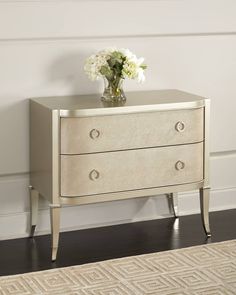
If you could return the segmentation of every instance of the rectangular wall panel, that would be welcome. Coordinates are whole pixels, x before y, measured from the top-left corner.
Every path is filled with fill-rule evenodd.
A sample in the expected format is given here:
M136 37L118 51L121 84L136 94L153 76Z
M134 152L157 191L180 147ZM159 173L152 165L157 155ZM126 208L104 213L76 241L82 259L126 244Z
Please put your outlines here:
M0 39L52 38L88 37L111 36L124 36L154 34L181 34L204 33L222 33L236 31L236 20L235 16L236 4L235 0L160 0L152 1L148 0L144 1L121 1L118 0L114 1L6 1L0 3Z

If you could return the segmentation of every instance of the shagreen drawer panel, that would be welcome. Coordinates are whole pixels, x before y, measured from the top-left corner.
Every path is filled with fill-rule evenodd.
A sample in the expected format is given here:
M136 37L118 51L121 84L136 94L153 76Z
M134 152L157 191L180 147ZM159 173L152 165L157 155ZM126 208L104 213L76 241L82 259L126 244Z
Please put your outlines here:
M168 111L162 111L146 113L100 116L92 117L70 118L61 118L61 154L78 154L99 152L131 149L160 146L182 144L199 142L203 140L203 136L204 114L202 107L197 109L192 109Z
M201 181L203 178L203 142L198 144L182 145L178 146L144 149L92 154L82 155L61 155L61 196L81 196L86 195L138 189L171 185L188 183Z

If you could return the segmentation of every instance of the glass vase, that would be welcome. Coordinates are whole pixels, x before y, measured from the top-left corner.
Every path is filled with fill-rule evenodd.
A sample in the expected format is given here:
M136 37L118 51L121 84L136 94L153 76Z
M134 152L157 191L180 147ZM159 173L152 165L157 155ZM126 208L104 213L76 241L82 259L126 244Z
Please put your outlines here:
M104 90L101 100L106 103L125 103L126 99L125 92L124 94L123 87L123 83L124 79L120 78L115 79L113 80L109 80L105 78L104 79Z

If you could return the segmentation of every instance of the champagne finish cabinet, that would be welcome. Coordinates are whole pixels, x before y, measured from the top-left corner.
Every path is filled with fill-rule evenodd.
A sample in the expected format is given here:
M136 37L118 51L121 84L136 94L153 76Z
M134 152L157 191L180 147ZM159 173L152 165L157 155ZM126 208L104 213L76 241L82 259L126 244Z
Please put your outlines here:
M209 127L210 101L202 97L176 90L159 90L155 91L131 92L127 93L127 101L124 105L102 103L98 95L82 95L76 96L35 98L30 100L30 158L31 236L33 236L37 221L38 200L40 195L49 201L50 206L52 237L52 260L56 260L58 246L60 226L60 209L63 204L77 205L166 194L173 214L177 217L177 192L199 189L202 220L206 234L210 237L209 216Z

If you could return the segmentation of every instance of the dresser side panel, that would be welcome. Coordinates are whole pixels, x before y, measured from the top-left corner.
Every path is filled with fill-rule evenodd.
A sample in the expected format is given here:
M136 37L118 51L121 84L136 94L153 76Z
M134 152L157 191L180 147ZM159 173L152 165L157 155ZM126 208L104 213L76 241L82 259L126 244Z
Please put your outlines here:
M209 176L210 168L210 99L205 99L204 118L204 187L209 187L210 185L210 174Z
M30 184L44 197L50 202L52 198L52 149L52 111L49 109L31 100L30 103Z

